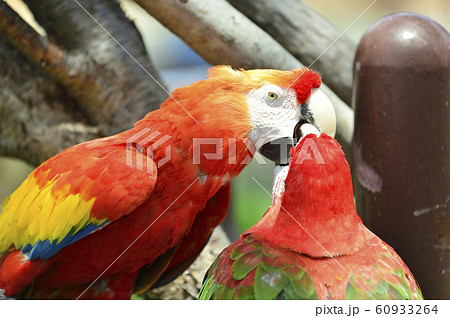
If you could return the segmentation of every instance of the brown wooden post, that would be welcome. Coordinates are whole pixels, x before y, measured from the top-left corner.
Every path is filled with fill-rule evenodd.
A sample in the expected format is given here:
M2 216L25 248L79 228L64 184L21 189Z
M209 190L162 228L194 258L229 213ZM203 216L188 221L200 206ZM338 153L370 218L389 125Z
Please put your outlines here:
M450 91L450 37L447 31L430 19L416 14L400 13L383 18L370 28L359 44L354 62L353 105L355 112L355 128L353 146L356 174L355 190L357 207L368 227L394 248L408 265L418 281L426 299L450 299Z

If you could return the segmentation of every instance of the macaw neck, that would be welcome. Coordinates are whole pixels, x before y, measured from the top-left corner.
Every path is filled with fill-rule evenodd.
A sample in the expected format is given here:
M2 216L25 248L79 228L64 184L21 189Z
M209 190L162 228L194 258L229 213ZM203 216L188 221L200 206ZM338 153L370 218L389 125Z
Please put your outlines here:
M161 110L157 110L150 113L133 128L123 133L123 137L130 143L134 143L149 153L159 168L164 169L164 161L185 165L189 164L199 168L199 179L206 177L215 177L227 179L237 176L251 160L255 151L248 138L249 127L237 124L233 125L228 124L224 121L211 120L211 116L204 114L195 114L196 122L184 112L176 114Z
M353 197L351 177L349 168L341 150L333 152L332 143L329 150L325 147L319 148L324 160L324 164L317 163L314 159L305 161L301 164L290 165L290 170L285 181L285 193L277 197L262 219L247 232L268 241L274 245L314 257L326 257L353 254L358 250L362 241L360 237L365 230L360 218L356 213Z

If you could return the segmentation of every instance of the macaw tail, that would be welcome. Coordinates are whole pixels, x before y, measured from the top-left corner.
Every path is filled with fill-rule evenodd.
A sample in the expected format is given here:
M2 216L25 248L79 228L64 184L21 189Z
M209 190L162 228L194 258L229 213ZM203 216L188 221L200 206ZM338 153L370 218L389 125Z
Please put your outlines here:
M3 289L5 297L15 297L16 293L31 283L34 279L45 271L51 265L52 261L48 260L36 260L31 262L26 254L24 254L19 250L11 250L3 253L0 258L0 289Z
M16 295L18 299L50 299L93 300L116 300L120 299L127 300L131 299L134 284L137 276L137 272L122 274L121 273L105 278L100 279L93 284L87 283L81 285L58 288L46 288L45 286L32 284L23 289Z

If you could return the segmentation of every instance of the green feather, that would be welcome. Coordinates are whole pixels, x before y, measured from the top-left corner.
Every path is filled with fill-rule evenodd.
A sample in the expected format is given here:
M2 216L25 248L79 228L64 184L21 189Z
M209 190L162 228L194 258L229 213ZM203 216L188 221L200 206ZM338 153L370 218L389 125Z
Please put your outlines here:
M391 287L395 289L400 295L400 298L398 299L405 299L409 300L412 299L412 292L408 282L406 278L404 277L402 278L401 278L399 283L389 283Z
M216 267L221 255L219 255L214 261L209 268L207 272L207 277L211 277L213 274L216 268Z
M200 300L208 300L212 298L215 292L216 286L215 281L213 277L209 277L204 284L201 289L198 298Z
M402 270L404 269L398 268L397 270L390 272L393 274L399 277L405 277L406 275L404 271Z
M349 281L346 288L345 297L346 300L360 300L365 299L364 294L366 293L361 293L361 290L354 287L352 283Z
M259 249L240 256L232 265L232 272L233 278L237 280L241 280L247 276L258 264L261 258L261 250Z
M358 284L357 280L349 280L346 288L346 292L345 299L350 300L371 299L380 300L403 299L401 298L394 298L400 296L394 289L392 293L391 291L392 287L384 280L380 280L375 284L369 281L364 286L364 288Z
M418 282L413 282L415 283L416 291L413 295L414 298L419 300L419 299L423 300L423 296L420 288L417 283Z
M256 299L276 299L280 293L286 286L288 284L289 280L283 272L279 270L277 271L267 271L259 265L255 273L254 290Z
M298 299L292 286L290 282L284 289L281 294L280 293L279 299L290 300L294 300Z
M222 297L222 299L229 300L234 299L235 289L228 288L224 287Z
M291 279L290 278L290 282L297 299L308 299L312 300L314 299L318 299L318 296L315 290L314 284L311 278L307 273L303 271L302 273L301 271ZM296 278L300 276L300 279Z
M242 286L241 288L240 286L236 292L235 297L234 299L245 300L253 300L255 299L254 290L253 286Z
M243 255L244 255L255 250L256 249L261 250L261 248L258 244L254 244L250 242L253 240L249 237L247 237L244 244L236 246L232 251L230 255L231 260L235 260Z
M385 298L385 299L394 300L400 300L405 299L399 291L391 285L390 285L387 294L385 295L389 297Z
M219 300L223 299L223 295L225 287L222 285L217 285L215 291L213 299L218 300Z
M402 277L396 282L389 282L383 279L383 278L374 285L369 282L368 281L368 285L372 286L372 290L364 291L358 286L352 286L359 290L361 296L365 295L365 299L388 300L393 300L412 299L412 292L408 283L406 277ZM349 289L349 285L353 283L349 282L347 289ZM397 278L402 276L400 275L396 275Z
M237 246L237 247L233 249L230 255L230 258L233 260L235 260L242 256L244 254L242 253L243 249L248 245L240 245L242 246Z
M265 270L270 272L274 272L279 271L284 269L284 267L276 266L274 266L267 262L267 258L266 258L262 260L260 264L257 264Z
M377 299L384 299L383 296L387 294L389 289L389 284L383 280L382 280L379 282L373 287L373 291L372 296Z
M298 265L295 267L296 271L295 273L292 277L292 279L299 280L301 280L303 277L305 273L305 270L299 266Z

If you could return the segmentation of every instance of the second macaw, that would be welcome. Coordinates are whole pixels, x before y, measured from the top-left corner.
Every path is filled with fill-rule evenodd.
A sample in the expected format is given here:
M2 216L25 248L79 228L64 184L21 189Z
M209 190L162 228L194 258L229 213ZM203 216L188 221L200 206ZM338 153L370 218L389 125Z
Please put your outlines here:
M305 136L292 151L290 165L276 169L272 204L259 222L243 234L239 240L233 243L220 254L207 273L199 299L395 299L423 299L420 288L406 265L391 247L366 228L356 213L349 166L337 141L328 136L319 133L312 125L305 123L300 129L299 135Z
M151 112L131 129L113 136L83 143L69 148L52 157L33 171L17 190L2 203L0 218L0 291L9 297L23 298L52 298L129 299L132 293L144 291L153 285L168 281L186 269L200 252L214 228L222 221L228 210L230 179L238 175L252 157L255 151L260 151L274 161L282 161L271 143L281 140L291 140L296 125L302 121L315 122L323 131L332 135L335 129L333 106L319 89L321 83L320 76L308 69L289 71L265 70L239 71L223 66L211 68L208 79L175 90L157 111ZM333 114L329 119L319 114Z

